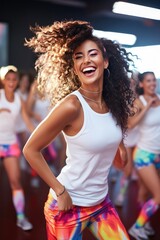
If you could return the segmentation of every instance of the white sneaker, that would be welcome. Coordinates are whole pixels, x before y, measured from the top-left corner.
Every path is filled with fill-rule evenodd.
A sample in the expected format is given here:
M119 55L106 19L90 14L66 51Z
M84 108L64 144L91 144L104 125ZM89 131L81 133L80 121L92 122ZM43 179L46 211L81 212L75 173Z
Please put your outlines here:
M28 218L24 218L22 219L18 219L17 222L17 226L24 230L25 231L31 230L33 227L33 225L26 219Z
M144 229L147 235L150 236L154 236L155 235L155 231L151 225L150 226L150 222L148 222L144 225Z
M136 228L135 224L129 229L128 233L129 231L129 234L137 240L149 240L149 239L145 231L144 227Z

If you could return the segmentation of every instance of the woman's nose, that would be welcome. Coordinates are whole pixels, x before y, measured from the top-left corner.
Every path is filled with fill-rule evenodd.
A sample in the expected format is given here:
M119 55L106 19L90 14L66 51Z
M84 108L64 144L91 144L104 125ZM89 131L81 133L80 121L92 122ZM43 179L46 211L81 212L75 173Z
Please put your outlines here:
M85 55L84 58L84 62L90 62L90 56L89 55Z

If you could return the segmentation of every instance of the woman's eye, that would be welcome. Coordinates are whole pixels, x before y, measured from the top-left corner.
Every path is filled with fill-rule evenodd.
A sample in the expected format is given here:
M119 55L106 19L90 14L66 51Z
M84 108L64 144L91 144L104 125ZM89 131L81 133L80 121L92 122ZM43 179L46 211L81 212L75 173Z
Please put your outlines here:
M90 56L97 56L97 53L91 53Z
M82 55L76 55L75 57L76 61L77 59L81 59L82 57Z

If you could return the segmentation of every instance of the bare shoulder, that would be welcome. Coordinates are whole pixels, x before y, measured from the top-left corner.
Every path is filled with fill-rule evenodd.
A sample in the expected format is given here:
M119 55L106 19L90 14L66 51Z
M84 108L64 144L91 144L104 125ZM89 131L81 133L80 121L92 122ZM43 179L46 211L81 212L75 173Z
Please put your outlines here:
M71 107L75 106L76 104L76 107L80 107L81 105L81 104L77 96L73 94L71 94L67 96L63 99L63 102Z
M68 122L68 123L74 121L79 115L82 109L81 104L79 100L76 95L68 95L58 103L54 109L53 114L54 112L54 116L57 115L57 116L60 115L62 120L62 118Z
M75 114L79 112L81 108L81 104L79 100L76 95L70 95L66 97L59 103L61 104L69 111L74 114L75 112Z
M140 111L143 107L143 105L140 99L138 98L136 98L134 102L134 107L138 108Z
M138 98L136 98L133 105L133 110L132 108L133 112L133 116L131 117L129 117L129 119L133 119L135 117L141 112L144 106L143 105L140 99Z

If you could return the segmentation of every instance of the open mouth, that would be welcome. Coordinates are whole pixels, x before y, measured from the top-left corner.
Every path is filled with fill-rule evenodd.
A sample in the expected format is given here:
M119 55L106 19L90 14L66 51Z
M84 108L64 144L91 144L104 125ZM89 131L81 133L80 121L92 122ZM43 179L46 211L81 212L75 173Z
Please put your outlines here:
M154 91L156 87L157 86L153 86L149 88L150 91Z
M85 76L92 75L96 70L96 68L94 67L86 67L88 68L84 68L82 72L83 72L83 74L87 75Z

